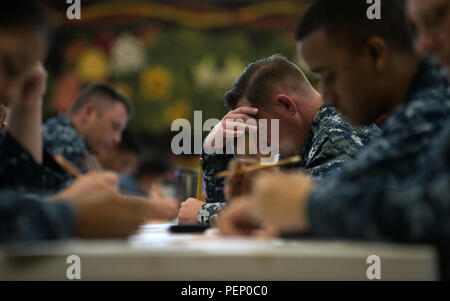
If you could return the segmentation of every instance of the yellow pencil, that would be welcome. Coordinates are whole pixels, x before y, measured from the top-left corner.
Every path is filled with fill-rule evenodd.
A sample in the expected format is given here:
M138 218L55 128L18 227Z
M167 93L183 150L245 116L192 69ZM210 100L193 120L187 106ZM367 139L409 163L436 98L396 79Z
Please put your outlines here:
M198 174L197 189L196 198L197 200L201 200L201 193L202 173L202 158L200 158L198 170Z
M74 177L77 178L82 174L78 169L59 153L52 154L54 159L60 166Z

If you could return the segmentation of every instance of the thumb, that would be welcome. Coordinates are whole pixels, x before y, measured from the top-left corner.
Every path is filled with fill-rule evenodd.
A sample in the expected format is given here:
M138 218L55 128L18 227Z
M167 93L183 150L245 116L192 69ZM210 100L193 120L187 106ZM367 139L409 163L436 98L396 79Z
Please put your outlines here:
M100 172L92 172L87 174L88 177L92 177L93 179L94 180L103 185L114 188L117 188L119 183L119 177L116 173L108 171L104 171Z
M103 175L103 181L108 185L114 187L118 187L119 183L119 178L118 174L117 174L113 172L104 172Z

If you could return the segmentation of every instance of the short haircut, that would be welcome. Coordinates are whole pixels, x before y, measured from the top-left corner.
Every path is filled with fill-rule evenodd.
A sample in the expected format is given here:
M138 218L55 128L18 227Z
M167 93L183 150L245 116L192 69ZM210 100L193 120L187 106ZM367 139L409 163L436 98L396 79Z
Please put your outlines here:
M369 38L373 36L377 36L381 38L392 48L403 52L410 53L414 52L414 46L412 30L412 25L408 22L404 6L400 0L380 0L381 10L381 19L374 19L372 20L367 17L367 11L370 6L366 0L316 0L305 13L296 28L295 39L300 41L315 31L323 28L329 36L344 42L353 51L359 51Z
M125 107L129 116L131 117L134 114L132 105L130 101L122 94L115 88L111 85L106 83L96 83L87 87L75 101L71 108L70 107L69 113L73 114L79 112L84 105L88 103L92 103L97 104L106 100L112 102L117 102L122 103Z
M244 97L249 101L251 105L258 107L263 107L277 85L283 83L289 89L293 91L302 91L306 97L309 97L313 88L299 67L294 64L281 55L276 54L266 58L262 59L249 64L233 85L232 89L227 92L224 97L225 105L230 109L235 109L239 100Z
M27 31L32 30L37 30L41 32L45 39L49 40L50 30L50 24L48 20L48 17L42 5L38 1L30 0L13 0L11 1L2 1L0 12L0 28L11 29L22 29Z

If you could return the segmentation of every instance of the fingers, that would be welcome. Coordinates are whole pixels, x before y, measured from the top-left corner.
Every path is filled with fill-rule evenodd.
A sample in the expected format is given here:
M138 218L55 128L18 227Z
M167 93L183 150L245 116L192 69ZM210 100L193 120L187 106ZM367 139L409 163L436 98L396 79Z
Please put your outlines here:
M103 172L98 174L102 182L103 183L108 186L114 187L118 187L119 183L119 177L116 173L112 172Z
M276 230L269 226L265 226L259 231L255 231L254 235L253 235L255 238L270 239L278 237L280 235Z
M242 131L245 132L256 132L258 128L255 121L255 125L238 121L238 119L225 119L224 122L223 126L224 130Z
M246 170L247 166L253 165L258 162L251 160L247 160L235 159L230 162L229 168L229 173L227 179L226 178L227 183L226 187L225 196L230 199L244 195L249 193L250 189L252 185L251 176Z
M145 214L146 218L155 218L172 219L177 217L179 210L179 204L177 200L171 199L156 199L152 200L145 198L139 198L140 202L138 205L140 205L143 214Z
M242 137L246 131L251 133L257 131L257 124L255 119L253 116L257 114L258 110L259 109L246 107L242 107L237 109L230 112L224 116L220 123L215 126L205 140L205 144L207 148L218 149L222 148L227 142L227 138L233 138ZM250 120L254 120L254 124L248 121Z
M97 184L116 189L118 187L119 183L119 177L116 173L108 171L104 171L100 172L96 171L92 171L94 172L89 172L88 174L81 176L87 180L85 181L91 181L96 183Z
M177 215L179 210L179 202L173 199L167 199L165 200L164 201L164 211L161 217L169 219L176 218Z
M44 94L46 86L47 76L48 75L46 70L42 63L43 62L37 62L30 70L26 77L26 83L32 85L32 88L38 89L40 90L38 91L42 93L41 97Z
M245 168L251 166L255 164L258 164L258 161L254 159L246 158L244 159L233 159L230 163L229 169L231 174L243 169L245 170Z
M44 80L46 80L48 75L47 71L43 65L44 64L40 61L38 61L30 70L28 74L29 77L35 77Z
M180 204L183 205L184 205L188 203L195 202L201 202L201 201L195 198L189 198L184 202Z
M310 177L294 173L271 173L262 174L256 178L249 201L250 208L261 220L265 224L273 227L276 231L283 232L307 230L310 226L307 211L307 199L313 186L313 182Z
M234 202L226 209L220 214L217 221L217 225L220 231L223 235L230 236L250 236L257 227L252 221L250 217L249 208L248 204L245 202Z
M256 119L254 117L244 114L227 114L222 120L223 123L228 122L232 120L238 121L245 122L249 120L255 120L255 124L256 123Z
M225 115L222 121L223 128L228 129L233 129L236 127L241 127L241 130L247 129L247 131L250 129L257 130L255 116L258 112L258 108L245 107L241 107L232 111ZM255 120L255 125L244 123L249 120Z
M35 109L36 107L41 105L43 96L45 92L47 83L47 72L41 62L36 62L36 64L32 67L25 73L21 79L21 82L18 94L14 99L16 100L11 103L11 110L15 107L19 106L23 109Z
M240 107L234 110L229 112L229 114L245 114L247 115L254 116L258 113L258 109L253 107Z
M76 232L77 236L84 238L106 238L125 237L134 233L146 220L139 209L133 204L134 202L127 199L121 199L114 196L100 195L97 202L90 201L88 202L76 202L78 209Z
M245 131L226 130L224 130L223 133L225 138L234 138L243 137L241 136L245 135Z
M194 222L193 218L194 219L189 213L190 213L190 210L185 207L182 206L179 211L177 218L178 222L178 224L191 224L196 222L197 220L197 218L196 217Z
M204 202L194 198L190 198L181 204L181 207L177 219L178 217L178 223L181 224L185 224L189 223L190 224L197 223L198 213L200 209L200 208L204 203Z

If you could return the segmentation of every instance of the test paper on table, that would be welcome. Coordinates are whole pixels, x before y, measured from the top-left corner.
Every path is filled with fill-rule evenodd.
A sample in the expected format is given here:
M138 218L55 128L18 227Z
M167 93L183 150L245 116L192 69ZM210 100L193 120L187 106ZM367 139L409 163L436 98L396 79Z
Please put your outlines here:
M166 222L168 223L151 223L145 224L140 227L141 230L148 231L154 231L158 232L163 231L168 231L169 227L176 224L177 223L170 222Z

